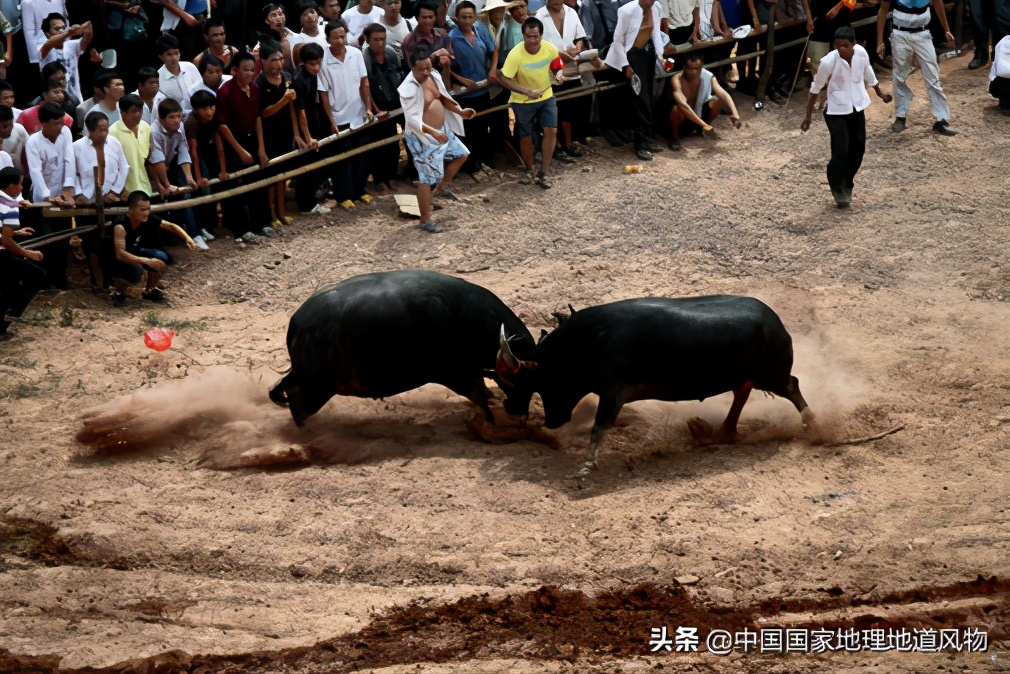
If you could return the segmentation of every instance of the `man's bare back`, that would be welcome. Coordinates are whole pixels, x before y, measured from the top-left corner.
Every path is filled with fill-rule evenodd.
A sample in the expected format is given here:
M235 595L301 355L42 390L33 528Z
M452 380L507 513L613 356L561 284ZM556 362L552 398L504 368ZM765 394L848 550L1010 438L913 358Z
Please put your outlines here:
M436 84L431 76L422 83L424 93L424 101L423 122L428 126L440 130L442 129L445 123L445 111L437 84Z

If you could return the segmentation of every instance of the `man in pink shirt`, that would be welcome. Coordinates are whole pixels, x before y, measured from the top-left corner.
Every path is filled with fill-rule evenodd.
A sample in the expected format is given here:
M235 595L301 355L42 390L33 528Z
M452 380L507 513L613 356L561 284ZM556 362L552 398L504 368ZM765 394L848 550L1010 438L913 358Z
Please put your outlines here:
M46 102L52 102L61 107L65 96L62 81L59 77L51 77L44 83L40 104L24 110L17 119L17 123L22 125L29 134L35 133L41 129L41 124L38 117L39 107ZM73 125L73 120L68 114L64 113L64 124L69 128Z

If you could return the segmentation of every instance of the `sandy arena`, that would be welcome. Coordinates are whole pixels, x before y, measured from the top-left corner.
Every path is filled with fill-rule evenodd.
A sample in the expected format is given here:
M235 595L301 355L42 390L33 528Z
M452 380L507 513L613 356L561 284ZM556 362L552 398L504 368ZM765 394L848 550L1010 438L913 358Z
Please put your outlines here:
M907 131L889 131L893 108L876 100L867 113L868 151L849 211L835 209L823 175L829 137L821 119L801 135L803 96L757 113L741 98L745 128L734 132L722 118L718 142L687 138L684 153L663 152L638 175L621 172L634 156L595 139L585 160L557 171L553 190L517 186L514 174L479 184L461 176L455 189L468 203L440 211L445 233L432 237L396 216L391 197L348 214L303 218L263 245L242 250L220 238L202 255L182 251L167 277L171 306L129 304L123 311L84 290L39 297L0 354L0 672L637 672L1010 671L1010 453L1010 372L1007 163L1010 123L985 93L985 71L967 72L965 57L941 63L958 137L935 136L919 76ZM556 432L543 431L537 406L526 429L511 421L485 443L471 433L474 405L435 385L382 401L335 398L301 430L266 395L288 363L284 338L288 318L311 291L355 273L419 267L455 274L494 290L536 333L554 327L553 310L645 295L749 294L772 305L793 335L801 389L820 420L808 433L789 402L754 394L742 414L740 444L701 448L692 443L685 420L699 415L717 425L728 410L729 395L699 403L640 402L626 407L601 449L599 470L582 483L571 477L585 459L595 402L583 400L572 423ZM976 627L988 634L987 652L775 654L650 653L650 627L740 630L767 627ZM156 323L176 328L175 345L162 355L145 348L141 333ZM423 354L424 335L404 335L404 348ZM897 428L881 439L850 443Z

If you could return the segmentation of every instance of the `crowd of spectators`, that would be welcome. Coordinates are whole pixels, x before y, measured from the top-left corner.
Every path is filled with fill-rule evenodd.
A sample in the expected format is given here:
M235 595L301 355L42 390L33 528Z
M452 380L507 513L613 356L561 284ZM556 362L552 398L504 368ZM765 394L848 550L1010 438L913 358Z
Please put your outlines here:
M720 112L736 127L741 122L730 92L753 96L764 74L770 99L780 103L804 84L799 61L809 55L811 72L828 51L836 28L876 14L878 0L375 0L306 0L264 5L235 0L24 0L0 3L0 169L8 169L4 195L19 185L21 200L67 207L123 202L131 211L111 225L104 241L85 241L84 253L99 260L99 275L144 284L149 300L164 299L152 283L172 260L164 245L173 238L201 251L225 229L242 244L254 244L294 221L285 209L287 181L214 203L186 204L186 196L211 194L209 180L218 178L230 188L403 133L399 91L420 53L430 60L432 73L468 112L463 125L467 155L461 170L483 180L502 155L515 157L527 168L519 181L549 188L551 163L578 162L580 141L598 132L614 147L631 145L638 160L651 161L660 134L675 151L685 133L710 131ZM401 170L401 144L391 143L298 176L294 184L297 207L301 214L324 213L334 206L351 211L419 176L411 161ZM49 284L65 287L69 244L63 239L26 258L5 227L0 252L0 332L32 289L21 262L42 264ZM969 68L984 66L995 52L989 91L1010 109L1007 26L1001 10L972 22L977 54ZM42 218L40 208L22 208L17 221L21 233L43 234L69 226L70 218ZM801 42L777 53L772 66L758 56L769 21L776 25L776 42ZM583 98L566 98L567 91L592 83L620 85ZM878 54L875 25L855 31L869 54ZM150 201L178 201L163 220L149 214ZM367 125L366 129L320 144L326 137ZM298 158L270 163L293 150L306 150ZM252 166L260 169L235 178L229 175ZM12 207L0 194L0 209Z

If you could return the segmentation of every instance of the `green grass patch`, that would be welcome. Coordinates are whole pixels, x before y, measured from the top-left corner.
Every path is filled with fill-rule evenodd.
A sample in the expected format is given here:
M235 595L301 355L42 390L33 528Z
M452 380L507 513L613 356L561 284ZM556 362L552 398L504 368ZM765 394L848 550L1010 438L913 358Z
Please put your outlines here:
M52 311L47 309L43 311L35 311L29 312L23 315L19 320L23 323L35 325L47 325L56 318Z
M145 314L141 319L142 325L142 329L157 328L165 328L180 332L186 330L200 331L206 328L205 322L201 321L177 320L165 319L157 311L152 311Z
M0 398L11 399L22 399L34 397L42 393L42 389L38 384L30 383L20 383L8 388L0 391Z

